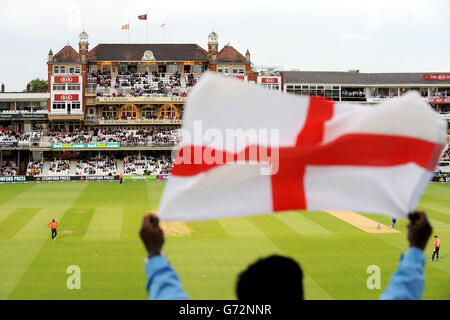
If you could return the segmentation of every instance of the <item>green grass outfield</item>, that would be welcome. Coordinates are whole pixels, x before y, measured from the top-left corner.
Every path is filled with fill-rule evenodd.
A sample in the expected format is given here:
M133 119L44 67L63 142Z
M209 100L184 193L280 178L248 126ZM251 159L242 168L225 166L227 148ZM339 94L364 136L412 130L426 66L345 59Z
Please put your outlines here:
M128 182L121 185L116 182L74 182L76 183L0 184L0 299L146 299L144 267L145 251L137 235L143 215L157 207L165 182ZM400 254L407 249L406 220L400 220L400 234L368 234L323 212L287 212L279 214L191 223L186 224L193 230L189 235L167 236L164 251L178 273L190 298L195 299L235 299L234 286L238 273L257 258L276 253L293 257L300 263L305 273L305 295L307 299L377 299L386 286L399 261ZM426 284L425 299L450 299L450 270L450 185L429 185L419 207L427 212L436 233L440 235L442 244L440 262L431 263L432 239L426 249ZM66 268L72 264L81 267L81 290L66 289ZM381 290L369 290L366 285L367 276L366 270L369 265L378 265L381 270ZM59 223L57 241L52 242L47 224L53 216ZM385 216L367 215L389 226L391 220Z

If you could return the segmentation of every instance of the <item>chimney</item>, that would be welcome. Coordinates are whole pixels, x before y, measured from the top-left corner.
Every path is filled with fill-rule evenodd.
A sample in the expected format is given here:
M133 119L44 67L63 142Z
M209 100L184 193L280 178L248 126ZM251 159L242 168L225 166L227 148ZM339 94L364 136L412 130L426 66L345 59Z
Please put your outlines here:
M26 92L30 92L31 90L31 88L30 83L28 83L26 88Z
M1 88L1 93L4 93L5 91L5 87L4 83L2 83Z
M50 50L48 54L48 60L49 64L51 62L53 62L53 53L51 49Z

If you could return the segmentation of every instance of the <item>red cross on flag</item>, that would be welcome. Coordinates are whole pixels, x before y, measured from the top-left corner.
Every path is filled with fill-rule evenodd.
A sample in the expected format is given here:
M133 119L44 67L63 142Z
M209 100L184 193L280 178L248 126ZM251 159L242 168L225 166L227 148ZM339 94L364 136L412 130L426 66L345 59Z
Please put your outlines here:
M188 221L261 214L289 210L347 210L388 215L402 218L415 209L431 178L446 139L447 125L418 94L411 92L399 98L373 106L329 101L323 98L298 96L273 91L227 77L207 72L193 89L186 101L182 131L182 138L171 175L165 187L158 214L162 220Z

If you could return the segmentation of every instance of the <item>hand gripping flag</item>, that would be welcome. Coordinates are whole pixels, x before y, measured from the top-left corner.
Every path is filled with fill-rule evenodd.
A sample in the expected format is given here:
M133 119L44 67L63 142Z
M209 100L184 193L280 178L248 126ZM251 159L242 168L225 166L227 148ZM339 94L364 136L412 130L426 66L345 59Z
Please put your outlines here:
M122 30L129 30L129 24L125 24L127 25L122 25Z
M147 14L143 15L138 15L138 19L141 20L147 20Z
M158 214L162 220L188 221L261 214L289 210L348 210L371 213L379 213L400 218L413 211L431 178L446 139L447 125L418 94L413 92L374 106L333 102L323 98L298 96L276 92L212 73L205 73L186 101L181 141L172 173L165 187Z

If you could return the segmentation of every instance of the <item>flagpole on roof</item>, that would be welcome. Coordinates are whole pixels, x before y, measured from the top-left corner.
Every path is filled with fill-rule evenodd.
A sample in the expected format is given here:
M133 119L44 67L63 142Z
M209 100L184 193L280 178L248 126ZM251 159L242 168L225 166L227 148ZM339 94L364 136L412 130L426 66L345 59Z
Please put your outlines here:
M164 42L166 42L166 22L164 19Z
M130 20L128 20L128 45L130 42Z

